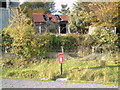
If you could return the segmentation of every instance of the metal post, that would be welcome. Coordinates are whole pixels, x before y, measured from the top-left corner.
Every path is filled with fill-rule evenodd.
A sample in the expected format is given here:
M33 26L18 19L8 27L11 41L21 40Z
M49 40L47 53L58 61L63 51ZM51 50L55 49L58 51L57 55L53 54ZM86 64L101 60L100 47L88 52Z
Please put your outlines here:
M60 74L62 77L62 64L61 62L60 69ZM63 49L63 46L61 46L62 53L63 51L64 53Z
M62 75L62 64L61 62L60 71L60 75Z

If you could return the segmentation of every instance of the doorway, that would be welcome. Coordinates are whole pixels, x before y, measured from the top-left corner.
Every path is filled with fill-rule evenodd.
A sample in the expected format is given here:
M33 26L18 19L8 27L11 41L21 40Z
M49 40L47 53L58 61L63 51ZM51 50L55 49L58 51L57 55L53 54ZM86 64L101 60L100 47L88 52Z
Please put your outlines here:
M66 24L60 24L60 33L65 34L66 34Z

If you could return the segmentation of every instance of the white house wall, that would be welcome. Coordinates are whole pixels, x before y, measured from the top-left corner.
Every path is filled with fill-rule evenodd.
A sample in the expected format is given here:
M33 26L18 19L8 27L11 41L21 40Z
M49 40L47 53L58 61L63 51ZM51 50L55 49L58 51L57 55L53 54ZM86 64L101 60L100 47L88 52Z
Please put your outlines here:
M105 29L109 29L114 33L116 34L116 27L109 28L105 27L99 27L95 26L97 27L93 26L89 26L88 34L90 34L90 35L94 33L94 29L95 30L98 28Z
M7 27L9 25L10 13L10 9L8 8L0 8L0 31Z

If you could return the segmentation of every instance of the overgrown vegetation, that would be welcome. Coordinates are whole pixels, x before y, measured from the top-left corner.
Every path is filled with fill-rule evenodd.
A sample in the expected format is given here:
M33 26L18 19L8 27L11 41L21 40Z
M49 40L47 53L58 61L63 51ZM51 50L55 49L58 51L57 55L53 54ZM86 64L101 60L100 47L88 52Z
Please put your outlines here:
M119 12L118 10L119 2L76 2L73 7L73 8L70 13L69 15L70 19L69 24L71 28L75 31L79 32L80 33L87 33L89 26L95 26L110 27L116 27L114 26L120 27L118 26L119 20L119 16L118 12Z
M7 26L9 27L7 28L2 31L3 41L2 45L4 49L5 49L9 52L13 53L14 55L22 57L21 56L23 57L21 58L25 58L27 59L33 57L43 57L44 53L45 55L46 53L47 48L46 48L48 45L48 38L44 35L40 35L36 30L32 28L32 24L28 24L29 20L27 17L26 19L26 17L21 10L22 9L19 9L14 11L15 15L13 16L11 21L11 25Z
M67 78L68 80L68 82L78 82L85 81L86 83L92 81L92 83L102 83L107 84L118 85L118 76L119 70L118 70L119 65L112 59L107 61L107 65L105 67L101 67L100 64L100 60L83 61L65 60L65 63L63 65L63 73L62 77ZM60 65L57 60L52 59L54 60L49 59L45 60L35 60L25 61L10 59L4 59L2 63L3 68L2 77L3 78L11 78L24 79L41 80L50 80L55 81L56 79L56 78L60 77Z
M42 13L49 14L54 12L55 10L55 3L52 1L50 2L46 2L41 0L41 2L36 2L36 0L33 0L33 2L25 2L19 6L23 9L24 9L24 13L25 13L27 17L31 18L32 21L32 14L35 13Z
M64 51L67 52L71 51L70 50L74 52L76 52L78 47L79 41L79 40L76 36L76 34L68 34L65 36L57 36L53 34L47 34L49 37L49 50L55 52L53 51L58 52L59 51L60 52L61 51L61 47L59 46L63 46L64 47Z
M115 26L119 27L119 23L118 23L116 18L119 17L116 10L117 10L117 5L119 4L113 3L76 3L73 9L70 14L70 26L73 31L77 31L77 33L66 34L65 36L52 34L51 33L39 34L38 31L33 28L29 18L27 18L21 9L17 9L14 16L13 16L11 21L11 25L10 25L2 31L2 37L3 43L2 41L3 52L7 51L8 53L12 53L12 56L8 58L3 58L1 65L3 68L3 78L9 78L30 79L41 80L45 79L50 80L55 80L60 75L59 70L59 64L57 60L51 59L46 58L47 51L48 52L60 52L61 50L60 46L64 46L64 52L73 52L77 53L80 57L84 57L90 54L96 53L100 54L104 54L104 60L97 60L79 61L65 60L65 62L63 65L63 77L68 78L68 80L73 81L90 81L103 83L119 83L118 76L119 72L118 71L120 57L119 53L120 47L120 39L118 35L118 34L113 33L110 28L115 27ZM88 28L91 25L98 27L92 34L87 34ZM106 54L111 54L107 57L105 57ZM97 9L96 9L92 7L97 7ZM109 17L107 18L106 13ZM107 6L103 5L108 5L108 8ZM40 6L39 8L36 10L39 10ZM110 11L115 10L112 12ZM88 6L91 5L90 7Z
M84 53L82 54L87 55L93 52L92 51L94 48L94 52L101 53L111 53L111 54L115 52L119 52L120 48L119 47L120 42L119 44L120 37L119 39L119 17L120 17L118 13L119 6L119 2L77 2L73 4L73 7L71 11L70 10L69 19L70 17L69 25L73 32L78 32L80 34L79 45L79 52ZM92 28L91 30L90 27L94 27L93 33L92 30ZM91 34L87 34L91 31L92 32ZM115 34L115 27L117 28Z
M33 23L30 24L29 18L27 18L21 9L16 9L18 10L14 11L15 15L12 17L11 24L9 27L2 31L3 41L2 46L4 51L5 48L8 52L11 52L18 56L21 56L25 58L37 57L41 58L45 57L46 53L50 51L54 51L56 52L61 51L59 46L63 46L65 52L76 52L76 53L81 51L81 54L84 54L84 56L89 54L92 53L92 49L94 48L97 53L113 53L117 51L118 53L119 49L119 38L117 34L115 34L109 29L104 28L100 23L98 27L98 24L99 23L92 18L88 17L89 15L96 16L99 22L105 18L107 19L104 22L105 23L108 25L109 21L108 19L110 19L110 24L113 24L112 26L115 26L115 22L114 24L113 21L113 19L116 20L115 18L118 17L117 11L117 7L118 3L112 3L111 2L109 6L108 4L110 3L76 3L75 5L74 3L74 7L70 14L70 24L71 28L76 30L77 28L78 33L70 34L69 34L65 36L59 36L52 34L47 34L47 33L40 35L37 30L33 29L32 24ZM98 29L96 31L95 29L92 35L87 34L86 35L84 30L86 30L85 28L91 25L97 26L93 24L93 22L95 23L96 21ZM105 6L106 10L107 9L106 13L110 14L109 18L108 18L105 16L104 16L100 18L101 14L102 13L103 13L102 8L103 5L107 5L110 7L112 8L110 9L109 9ZM110 10L114 10L115 15L111 14ZM100 9L101 12L101 13L97 14L96 12L98 12ZM97 7L97 10L96 8L95 12L93 7ZM29 3L33 5L35 4L33 3ZM80 18L78 19L73 19L75 18ZM75 21L75 20L79 20L80 21ZM108 27L108 26L105 25L105 27ZM110 29L112 27L110 26L109 26ZM35 5L37 4L36 2ZM84 14L87 14L87 16L86 15ZM100 4L100 8L99 6ZM80 14L79 12L80 10ZM91 14L90 13L91 10Z

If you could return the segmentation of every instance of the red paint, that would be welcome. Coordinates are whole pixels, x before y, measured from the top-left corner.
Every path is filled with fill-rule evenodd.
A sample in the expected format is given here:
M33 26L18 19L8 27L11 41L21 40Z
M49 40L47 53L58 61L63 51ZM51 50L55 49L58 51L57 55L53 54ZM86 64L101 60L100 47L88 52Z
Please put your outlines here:
M64 63L64 54L65 53L61 52L59 53L58 54L58 59L59 63Z
M33 17L33 22L46 22L43 16L43 14L35 13L34 13L32 17ZM56 16L51 14L47 14L46 15L49 19L49 17L53 17L52 18L51 22L57 22L58 23L62 21L58 20ZM69 19L68 15L58 15L62 20L63 21L69 21Z

